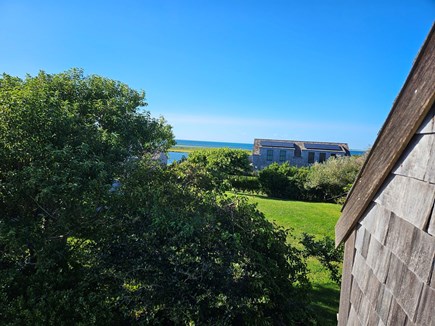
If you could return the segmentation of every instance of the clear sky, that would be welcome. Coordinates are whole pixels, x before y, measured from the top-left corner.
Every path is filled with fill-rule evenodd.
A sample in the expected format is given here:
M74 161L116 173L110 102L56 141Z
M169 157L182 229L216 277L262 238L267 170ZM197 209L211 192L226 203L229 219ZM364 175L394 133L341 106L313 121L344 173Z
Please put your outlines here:
M176 138L187 139L252 143L254 138L270 138L346 142L354 149L364 149L372 144L408 74L414 59L435 19L435 0L313 0L309 1L277 0L262 1L220 0L88 1L40 1L0 0L0 72L22 77L27 73L34 75L41 69L53 74L74 67L84 68L86 74L97 74L121 81L136 89L145 90L152 115L165 117L173 127Z

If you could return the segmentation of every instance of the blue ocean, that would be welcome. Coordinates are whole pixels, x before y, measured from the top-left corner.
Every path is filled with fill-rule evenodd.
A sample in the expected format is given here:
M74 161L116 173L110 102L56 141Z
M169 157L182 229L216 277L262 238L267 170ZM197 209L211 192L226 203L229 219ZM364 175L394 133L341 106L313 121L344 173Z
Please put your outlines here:
M225 147L230 148L247 150L252 151L253 149L253 143L247 144L249 143L243 143L221 142L206 141L190 140L186 140L176 139L176 143L175 147L179 146L181 147L185 146L202 148L200 147L217 148L221 148ZM181 160L183 157L187 157L189 153L177 152L168 152L168 164L171 164L172 162ZM365 152L361 150L354 150L350 149L351 155L361 155Z

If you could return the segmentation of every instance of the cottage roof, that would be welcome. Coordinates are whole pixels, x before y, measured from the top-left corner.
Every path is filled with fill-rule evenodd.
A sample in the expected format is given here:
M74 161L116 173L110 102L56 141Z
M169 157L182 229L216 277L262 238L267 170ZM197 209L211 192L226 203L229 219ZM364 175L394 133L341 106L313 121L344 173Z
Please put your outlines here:
M260 155L260 147L269 147L285 149L293 148L296 146L303 150L315 149L317 151L334 151L346 153L349 153L349 148L347 143L325 142L311 141L289 140L262 139L261 139L255 139L254 142L253 155Z
M401 90L398 95L386 120L349 194L342 210L342 214L336 225L335 232L337 245L347 239L374 197L383 184L419 127L427 116L434 104L435 98L435 24L431 30L417 57L409 74ZM434 118L431 114L432 124Z

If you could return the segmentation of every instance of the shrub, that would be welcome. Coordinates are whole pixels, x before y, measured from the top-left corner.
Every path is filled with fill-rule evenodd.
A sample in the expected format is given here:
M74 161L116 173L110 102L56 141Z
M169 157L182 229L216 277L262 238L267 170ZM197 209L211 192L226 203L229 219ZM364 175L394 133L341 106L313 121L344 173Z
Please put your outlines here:
M112 221L108 237L101 242L102 267L119 286L113 288L113 296L125 315L138 323L175 324L184 324L188 323L218 325L243 324L287 324L307 323L308 287L305 264L300 251L286 243L287 233L266 220L263 214L243 198L228 198L213 189L205 191L172 168L149 167L144 163L123 182L122 194L114 199L109 210L105 211L105 220Z
M242 192L257 193L259 193L261 189L260 184L260 183L257 176L234 176L230 178L230 180L231 186L235 189Z
M252 167L250 165L247 152L239 149L221 148L214 149L207 149L197 150L190 153L187 159L188 162L199 165L216 174L222 174L227 176L232 175L247 175L252 171Z
M259 181L262 189L268 196L280 198L302 200L306 198L305 189L303 187L307 173L307 168L298 168L294 166L290 166L288 162L283 164L273 163L259 172Z
M327 201L333 201L337 202L341 198L346 196L349 185L353 183L365 159L365 156L345 156L347 157L332 158L323 163L316 163L310 167L305 184L306 190L310 193L314 200Z

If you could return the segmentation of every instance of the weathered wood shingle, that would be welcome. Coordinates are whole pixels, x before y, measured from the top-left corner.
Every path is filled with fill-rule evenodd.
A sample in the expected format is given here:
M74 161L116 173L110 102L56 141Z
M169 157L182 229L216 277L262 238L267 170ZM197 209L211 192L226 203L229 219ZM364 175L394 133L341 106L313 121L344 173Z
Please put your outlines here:
M344 252L345 261L343 264L343 273L347 276L342 278L340 296L340 302L339 311L346 311L346 313L340 314L338 319L338 323L342 325L349 324L348 317L351 307L350 297L351 295L351 288L353 280L351 274L355 251L354 249L355 243L355 232L353 232L348 239L345 245Z
M370 232L371 236L375 237L380 243L385 244L386 237L388 230L388 226L390 218L391 212L380 205L373 202L369 207L366 212L363 216L361 220L361 224L364 228Z
M417 314L417 323L420 325L435 325L435 289L428 286L425 286L423 290Z
M375 308L380 317L380 318L385 324L387 323L390 309L393 298L393 294L391 292L386 286L382 286L380 294L375 304Z
M421 230L426 225L431 215L433 203L435 199L435 184L433 184L410 178L398 175L391 175L387 181L384 184L374 201L417 227Z
M387 321L387 325L404 325L406 321L407 316L400 305L398 304L394 298L393 297L391 304L389 312L388 320Z
M390 255L390 260L387 279L385 284L392 293L396 299L399 295L405 274L407 268L405 264L398 258L394 255Z
M435 134L424 134L422 135L416 135L406 150L393 171L393 174L409 177L428 182L432 179L431 172L433 170L432 159L435 146Z
M357 314L353 306L352 306L350 310L349 318L348 319L346 324L349 326L358 326L362 325L358 318Z
M396 297L399 304L405 312L411 321L415 321L415 317L417 310L418 301L423 287L423 282L413 273L409 269L405 269L403 279L398 296Z
M433 269L435 256L435 237L432 236L425 232L416 232L414 238L413 237L412 251L409 263L408 268L420 278L425 284L430 284L430 280Z
M383 126L354 185L343 209L343 213L336 225L336 243L338 244L345 240L352 231L355 225L364 213L374 196L390 173L399 158L431 109L435 99L435 28L433 27L415 62L407 79L394 104L392 109Z
M356 233L355 248L365 259L367 256L370 240L371 235L370 234L364 227L360 226L357 231Z
M372 238L370 242L370 246L368 252L367 258L367 262L368 266L372 269L374 274L381 283L385 283L388 273L390 257L391 253L389 249L383 245L374 238Z
M430 112L429 112L419 128L418 129L416 133L419 134L424 134L435 133L435 107L433 107Z
M418 229L417 229L410 223L397 216L393 213L390 220L390 224L388 226L388 234L386 242L386 247L395 254L395 256L401 259L405 264L409 263L411 256L413 244L413 239Z
M434 25L401 92L398 97L352 189L343 209L343 213L336 226L336 244L346 239L346 252L344 264L343 279L347 285L342 288L341 299L348 300L348 304L340 302L339 325L353 324L372 325L435 325L435 140L435 25Z

